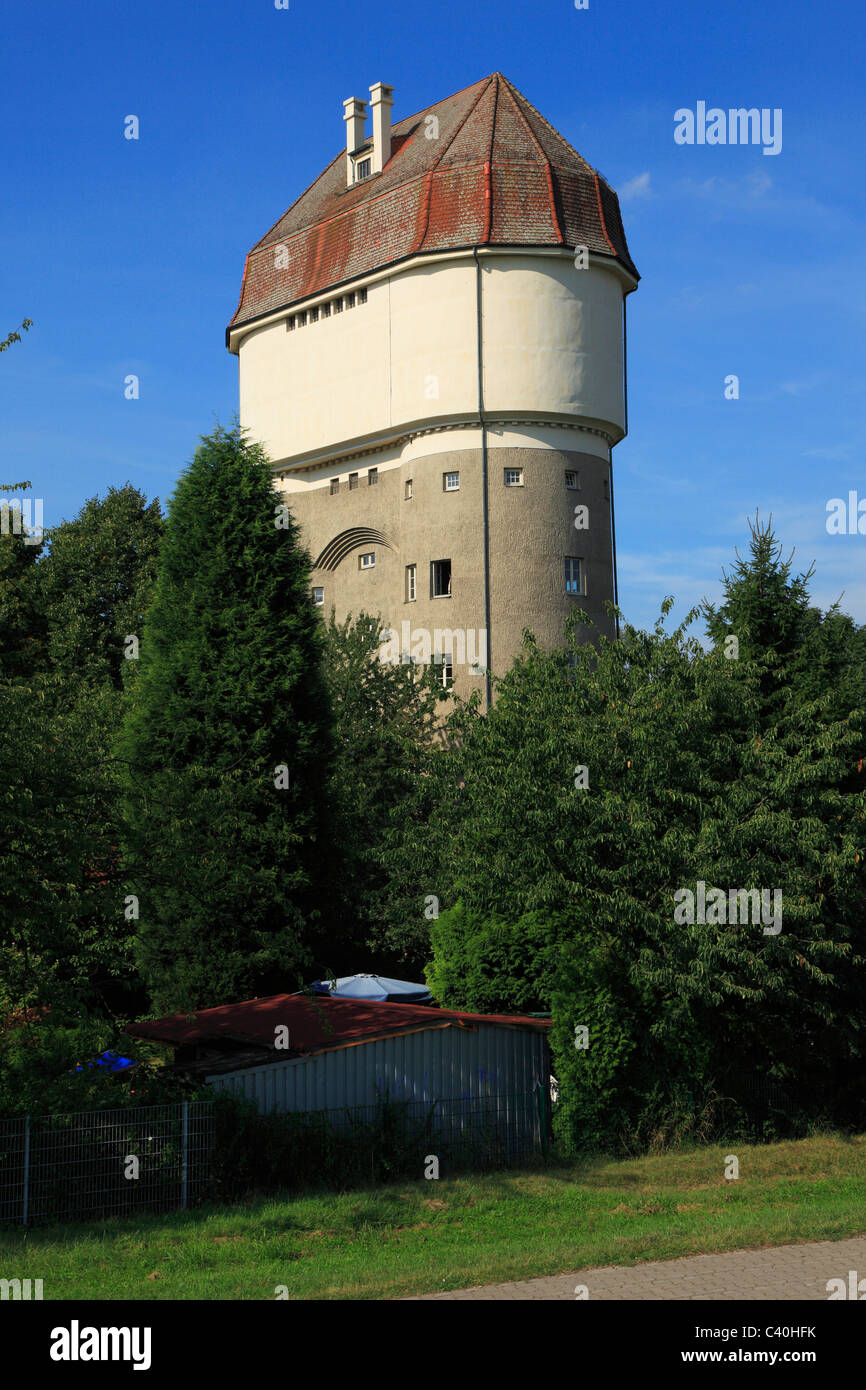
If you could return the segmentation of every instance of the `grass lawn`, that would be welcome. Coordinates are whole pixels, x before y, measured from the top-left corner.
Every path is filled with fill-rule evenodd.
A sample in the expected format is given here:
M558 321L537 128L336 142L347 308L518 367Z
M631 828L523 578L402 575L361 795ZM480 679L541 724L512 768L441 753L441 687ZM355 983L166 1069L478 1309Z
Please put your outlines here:
M866 1137L823 1136L766 1146L724 1145L625 1161L600 1160L573 1165L411 1183L347 1192L256 1199L231 1207L203 1207L191 1212L74 1226L4 1230L0 1235L0 1277L43 1278L45 1299L274 1299L276 1286L286 1285L291 1299L381 1299L564 1272L609 1264L626 1265L690 1254L846 1237L866 1232ZM739 1180L724 1179L724 1158L733 1151L739 1159Z

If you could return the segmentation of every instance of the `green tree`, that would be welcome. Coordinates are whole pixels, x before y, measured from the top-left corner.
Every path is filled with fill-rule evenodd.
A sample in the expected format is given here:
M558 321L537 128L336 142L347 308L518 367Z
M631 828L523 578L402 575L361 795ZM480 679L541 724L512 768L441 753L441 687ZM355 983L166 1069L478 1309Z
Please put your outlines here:
M158 498L150 502L128 482L120 489L110 488L104 498L90 498L72 521L64 521L49 531L49 550L38 566L43 606L49 618L49 656L53 667L69 681L107 682L119 689L126 674L135 668L127 653L135 651L128 638L141 638L145 614L155 582L156 566L163 525Z
M4 522L0 535L0 680L25 677L45 668L47 656L47 619L37 582L36 565L42 551L42 543L33 544L34 537L27 535L22 520L4 499L0 498L4 513ZM28 482L0 485L0 493L23 493L32 485Z
M328 926L329 818L325 793L330 767L330 716L321 669L323 634L310 598L310 566L291 513L277 501L266 456L235 427L204 437L171 502L160 557L155 596L144 625L140 668L121 745L127 776L125 858L130 882L141 903L137 958L156 1009L205 1007L293 986L323 950Z
M336 841L340 849L344 933L333 941L332 957L341 951L334 968L342 975L368 966L372 947L381 970L404 968L409 957L399 931L402 903L399 876L395 871L405 839L412 832L419 785L428 781L438 753L434 741L437 710L447 694L434 666L396 665L379 660L382 621L363 612L338 624L332 612L326 627L325 678L334 719L335 757L332 778L333 799L339 824Z
M839 779L858 754L858 735L851 721L822 722L820 705L796 707L769 732L760 725L762 689L770 661L727 661L721 651L706 652L687 631L696 614L672 633L624 630L621 642L578 643L574 625L564 650L545 654L528 638L524 653L498 685L496 701L487 718L464 718L453 775L462 783L460 811L445 809L454 829L448 859L440 863L443 899L459 906L435 932L431 979L444 1003L476 1008L495 998L501 1006L554 1005L554 1052L564 1095L559 1122L570 1143L610 1144L684 1091L734 1093L758 1070L796 1081L799 1096L818 1108L826 1090L856 1070L866 1020L862 1003L850 1010L857 988L862 992L864 798L840 793ZM778 934L765 934L761 923L676 922L674 894L698 885L721 890L780 890L785 924ZM540 942L544 918L560 956L542 949L535 970L510 924L527 918ZM589 1049L574 1048L577 1027L589 1029Z
M33 1008L48 1009L56 1026L85 1014L113 1018L127 1006L133 973L131 921L126 915L118 855L117 787L111 762L112 691L82 690L74 702L64 702L65 687L57 675L0 682L0 765L4 787L0 803L0 1015Z
M33 325L33 321L25 317L20 326L20 330L14 330L9 333L6 338L0 341L0 352L6 351L13 344L21 341L20 331L28 331Z
M750 525L749 556L744 559L738 554L731 572L723 571L724 597L718 606L705 602L702 610L710 640L717 647L724 647L731 637L736 637L740 659L759 659L763 664L761 679L761 720L769 725L791 700L811 701L831 691L833 698L827 706L827 718L843 718L865 702L866 692L866 631L841 612L838 602L825 614L810 604L809 587L815 568L793 573L793 553L784 560L782 544L776 539L771 520L763 525L757 517Z

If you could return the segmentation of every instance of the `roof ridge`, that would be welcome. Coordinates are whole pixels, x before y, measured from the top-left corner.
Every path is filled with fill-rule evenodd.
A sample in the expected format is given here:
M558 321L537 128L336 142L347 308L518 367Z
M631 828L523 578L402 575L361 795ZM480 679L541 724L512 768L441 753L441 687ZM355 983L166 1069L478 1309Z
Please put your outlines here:
M508 78L503 77L503 80L519 100L524 103L552 134L564 144L591 173L598 173L584 156L580 154L562 134L528 99Z
M524 111L520 102L516 99L517 91L507 79L503 79L519 117L529 135L539 154L545 171L550 207L551 219L559 241L563 243L564 239L556 206L556 198L553 184L551 160L534 131Z
M434 173L445 154L459 134L464 128L470 118L476 111L482 99L488 91L493 77L484 80L484 85L472 104L431 166L429 172ZM451 100L451 97L444 100Z
M492 73L448 95L408 116L400 118L394 125L395 132L398 126L422 116L444 102L450 101L477 86L484 84L489 84L490 80L500 74Z

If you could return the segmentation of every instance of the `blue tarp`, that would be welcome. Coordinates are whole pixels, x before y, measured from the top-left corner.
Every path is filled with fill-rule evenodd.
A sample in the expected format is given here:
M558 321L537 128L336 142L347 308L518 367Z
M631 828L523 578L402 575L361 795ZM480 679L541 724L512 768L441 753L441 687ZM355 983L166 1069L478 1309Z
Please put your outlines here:
M432 996L424 984L412 983L371 974L357 974L332 980L316 980L311 986L316 992L338 998L425 1004L432 1002Z
M136 1065L134 1061L121 1056L117 1053L112 1051L106 1051L86 1064L88 1068L95 1066L113 1073L119 1072ZM80 1066L73 1070L80 1073L84 1068Z

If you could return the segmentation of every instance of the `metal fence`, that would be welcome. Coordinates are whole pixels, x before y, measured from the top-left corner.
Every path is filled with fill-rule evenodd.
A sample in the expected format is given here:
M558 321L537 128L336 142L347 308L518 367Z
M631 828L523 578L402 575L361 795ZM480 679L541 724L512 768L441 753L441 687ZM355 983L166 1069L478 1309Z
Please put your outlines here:
M411 1102L382 1099L375 1105L316 1111L269 1112L238 1123L223 1120L217 1136L213 1100L49 1116L0 1119L0 1222L25 1224L86 1220L184 1208L202 1199L229 1200L252 1191L298 1189L325 1184L341 1187L424 1176L432 1157L436 1159L436 1175L505 1167L534 1159L548 1152L550 1099L544 1086L529 1092Z
M85 1219L185 1207L205 1193L209 1179L213 1140L213 1102L205 1101L38 1117L26 1116L0 1120L0 1221L23 1223Z

